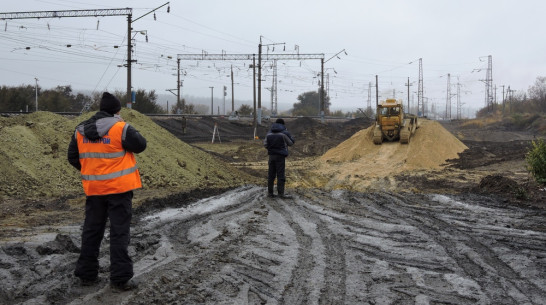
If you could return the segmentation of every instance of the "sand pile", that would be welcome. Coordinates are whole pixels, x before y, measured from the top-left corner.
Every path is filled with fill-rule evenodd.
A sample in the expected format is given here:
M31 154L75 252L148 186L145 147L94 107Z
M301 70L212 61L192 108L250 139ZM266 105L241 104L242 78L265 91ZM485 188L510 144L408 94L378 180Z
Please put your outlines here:
M49 199L64 196L83 195L78 171L71 167L66 160L66 154L71 134L78 123L92 116L94 112L70 119L48 112L38 112L32 114L0 119L0 137L3 143L0 147L0 199L13 198L45 198ZM181 141L146 117L136 111L123 108L121 114L123 118L138 130L148 141L148 148L136 157L142 178L144 189L165 192L185 191L202 188L226 188L244 184L251 180L251 177L203 152Z
M458 154L467 148L463 143L441 126L437 121L422 120L420 127L412 137L409 145L403 145L398 142L385 142L381 145L374 145L372 140L373 134L373 126L358 132L350 138L324 154L315 162L316 169L312 171L310 179L314 182L314 186L330 188L345 188L357 190L364 190L381 180L392 180L394 175L406 172L441 169L446 159L453 159L458 158Z

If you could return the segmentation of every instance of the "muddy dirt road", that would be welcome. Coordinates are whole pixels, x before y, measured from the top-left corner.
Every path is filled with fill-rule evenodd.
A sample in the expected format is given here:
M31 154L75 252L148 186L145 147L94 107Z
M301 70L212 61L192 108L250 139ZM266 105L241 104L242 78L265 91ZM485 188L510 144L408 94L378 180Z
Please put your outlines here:
M249 134L246 125L232 124L221 132L230 140L220 145L210 145L210 121L200 121L193 130L207 141L193 145L264 181L230 190L201 187L190 192L166 195L158 190L143 190L137 197L147 195L134 210L130 250L140 287L136 291L117 293L109 289L109 236L105 237L100 254L100 283L84 288L72 274L79 250L82 219L80 213L60 221L46 212L76 207L73 211L82 211L83 199L69 198L23 201L4 200L3 213L33 220L32 225L0 224L0 304L371 304L546 304L546 188L532 183L525 169L524 155L532 136L511 132L481 140L482 130L449 125L450 132L464 139L468 148L449 161L445 142L451 134L428 134L441 128L427 129L424 124L411 143L422 150L404 157L380 158L389 150L404 150L395 143L385 143L380 149L353 135L370 125L361 120L324 125L310 119L300 118L286 123L298 140L288 161L289 190L296 198L288 200L267 198L265 189L266 153L259 141L243 141L237 137ZM361 172L385 172L377 169L392 167L391 158L407 165L415 161L432 162L431 155L446 160L447 166L431 166L374 178ZM355 143L340 152L334 177L312 172L321 156L346 140ZM330 182L343 180L374 183L364 189L347 187L340 190L329 187ZM380 157L349 155L365 149L381 150ZM179 123L167 119L163 127L179 130ZM436 147L426 146L426 139L435 139Z
M55 235L33 235L24 242L9 242L2 245L0 255L2 285L0 299L1 304L334 304L546 304L546 231L544 210L503 205L502 200L464 195L457 196L375 193L357 193L342 191L305 190L295 193L294 200L268 199L264 187L248 186L190 204L136 217L131 248L135 263L136 279L140 281L140 289L131 292L113 293L108 286L108 249L106 240L101 253L101 284L81 288L71 274L79 243L77 227L65 227Z

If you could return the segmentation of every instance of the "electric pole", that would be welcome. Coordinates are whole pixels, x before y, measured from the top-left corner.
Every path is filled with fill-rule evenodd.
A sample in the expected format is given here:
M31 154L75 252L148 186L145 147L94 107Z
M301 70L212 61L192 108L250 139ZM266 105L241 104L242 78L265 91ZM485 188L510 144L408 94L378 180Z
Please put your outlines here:
M132 12L127 15L128 24L127 35L128 44L127 53L127 93L128 97L127 108L132 108L132 105L135 101L135 97L132 90L132 67L131 69L132 62L136 62L136 60L132 60L132 40L131 36L132 28L132 23L133 23L153 12L165 6L170 4L168 2L164 4L133 20L132 19ZM167 9L168 14L170 11L170 5ZM147 42L147 35L146 40Z
M272 84L271 95L271 114L274 116L278 115L277 114L277 64L277 60L275 59L272 66L273 70Z
M448 72L447 77L447 91L446 104L445 119L447 120L448 118L451 119L451 90L450 79L450 75Z
M253 55L253 65L252 63L253 71L253 125L256 129L257 123L256 106L256 72L255 55Z
M492 111L493 107L493 92L492 65L492 55L488 55L488 67L486 73L486 78L485 82L486 88L486 104L485 106L490 110L488 111Z
M211 115L213 115L213 109L214 111L213 104L213 91L214 87L212 86L208 88L212 89L211 90Z
M177 102L176 106L177 108L179 104L180 106L180 90L181 86L180 75L180 60L178 57L177 62L177 72L178 70L177 77ZM182 105L182 108L181 113L184 113L184 105Z
M234 107L234 80L233 67L231 64L231 86L232 90L231 94L232 108L232 114L233 114L235 110Z
M35 106L36 108L35 110L37 113L38 109L38 78L35 78Z
M410 111L410 86L412 86L412 84L410 84L409 78L408 76L407 85L406 83L407 89L407 112L409 115Z
M375 76L376 82L376 86L375 84L376 90L376 107L378 107L379 103L378 87L378 75Z
M371 109L371 82L369 82L368 91L367 107L367 109Z
M418 97L417 110L417 114L418 116L422 115L424 118L425 114L425 107L423 93L423 73L422 62L422 58L419 58L419 70L418 91Z
M460 120L461 118L461 100L460 95L461 97L460 89L461 85L458 81L457 86L457 119Z
M280 43L262 44L262 36L260 36L259 50L258 55L258 107L257 111L258 113L258 117L257 121L261 126L261 110L262 112L261 105L261 84L262 78L261 80L262 75L261 71L262 65L262 47L264 46L268 46L281 45L279 44L285 45L285 43Z
M261 35L260 37L259 49L258 58L258 83L257 94L258 94L257 98L258 106L257 104L258 109L256 109L256 105L254 107L255 126L256 128L256 124L261 124L261 64L262 46ZM256 114L256 110L257 110L258 114ZM258 115L257 119L255 115Z
M223 112L224 116L226 114L225 103L226 98L227 94L227 87L225 86L223 86Z
M320 112L321 122L324 122L325 107L324 102L325 99L324 94L324 63L325 63L324 59L321 59L321 75L320 86L319 90L320 90L319 94Z
M132 56L132 41L131 37L132 25L132 12L127 15L127 89L126 87L127 93L127 99L126 104L127 108L132 108L132 100L133 102L132 93L132 61L133 63Z
M502 93L502 104L503 114L504 116L505 108L505 85L503 85L501 86L503 90Z

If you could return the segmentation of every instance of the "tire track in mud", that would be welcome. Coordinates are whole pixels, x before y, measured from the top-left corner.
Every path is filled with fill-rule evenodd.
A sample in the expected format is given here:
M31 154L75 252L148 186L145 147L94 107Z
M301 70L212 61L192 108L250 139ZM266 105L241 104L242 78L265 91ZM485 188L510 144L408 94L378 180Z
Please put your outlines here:
M168 291L179 290L183 286L185 302L196 302L208 304L226 303L231 304L344 304L345 284L343 250L336 238L314 211L302 208L306 203L298 199L292 200L271 199L265 198L263 188L246 194L248 200L232 208L216 212L206 217L188 219L184 225L177 227L171 224L166 226L171 243L176 239L181 244L185 243L203 248L201 253L188 253L153 271L151 275L161 275L161 289L158 284L139 292L131 299L131 303L142 299L153 304L155 299L159 304L163 301L176 302L176 298L166 298ZM214 231L222 233L205 245L201 242ZM174 246L174 253L189 252L180 244ZM239 234L233 233L235 221L240 224ZM174 285L164 285L173 279ZM191 273L198 276L185 276ZM213 230L208 224L217 228ZM194 258L201 257L201 261ZM253 215L248 217L243 214Z
M498 212L493 208L477 208L478 215L472 216L464 209L443 205L425 196L408 197L390 194L330 193L318 191L300 196L293 200L269 199L264 196L265 191L258 188L243 195L241 203L202 216L189 218L184 225L176 224L168 236L177 253L186 253L164 269L152 272L160 279L151 293L142 298L149 303L156 295L157 303L185 301L208 304L393 304L406 303L429 304L434 303L457 304L541 304L545 289L540 287L539 273L529 280L522 277L481 240L493 232L511 240L510 231L478 223L485 214ZM545 239L542 233L520 242L520 250L526 250L540 254L546 252L535 239ZM537 261L535 268L544 271L544 265ZM503 223L510 212L497 220ZM182 295L172 295L172 291L182 291ZM189 245L193 251L184 248ZM166 285L171 280L174 284Z
M480 285L480 293L488 299L482 297L477 300L483 302L497 304L543 304L546 295L543 288L539 288L536 284L524 278L498 257L498 254L481 240L488 237L488 229L477 235L472 230L468 231L462 230L455 226L467 221L468 215L454 221L454 208L445 206L429 209L428 202L424 201L416 202L398 195L390 194L385 194L385 200L392 200L392 205L381 205L409 224L416 227L445 250L446 254L455 261L456 266L461 269L462 274L469 277ZM480 217L496 217L487 214ZM545 247L540 250L544 253Z
M496 201L479 197L467 197L458 201L447 196L435 195L376 193L360 193L345 191L299 190L294 199L267 198L264 187L247 186L196 202L183 208L165 210L139 220L133 229L132 246L135 252L135 277L141 284L137 291L114 294L106 284L84 289L74 287L64 296L55 299L55 304L269 304L481 304L543 304L546 297L546 233L532 229L542 226L546 212L502 206ZM60 291L66 281L58 279L50 285ZM32 296L26 303L48 301L42 296ZM108 260L107 252L101 252L101 261Z
M344 251L341 243L316 212L305 208L307 203L298 198L293 200L278 200L271 204L272 208L282 215L296 234L298 245L298 253L297 263L293 270L290 282L283 294L281 304L344 304L345 288L345 272Z
M503 209L475 206L466 206L454 208L436 202L426 196L382 194L364 194L341 192L337 195L333 192L315 200L318 205L324 205L328 197L338 200L328 206L333 210L340 211L340 215L332 215L336 221L344 225L342 234L353 234L347 240L347 291L350 291L351 270L358 270L362 275L358 281L365 288L363 293L347 296L348 303L372 300L394 304L402 302L433 302L457 304L543 304L545 293L543 277L545 273L546 236L541 232L508 229L496 224L529 220L528 227L540 225L544 218L544 212L537 212L535 216L526 211L515 213L518 209ZM500 236L492 245L488 245L489 231ZM513 241L518 235L524 238L515 248ZM468 214L468 209L474 209L481 213ZM525 260L522 265L517 259ZM486 217L484 211L492 214ZM315 191L311 196L317 196Z
M257 305L265 299L261 295L271 295L261 278L271 278L267 270L244 263L244 258L235 257L234 253L241 251L246 239L251 235L251 230L257 218L264 215L256 208L259 204L260 196L257 188L239 189L242 196L234 196L233 200L239 202L227 208L223 206L218 210L213 210L206 215L192 216L184 222L175 221L171 230L165 231L169 239L173 241L175 251L179 256L175 261L161 270L155 270L153 274L162 274L162 280L155 286L160 286L164 293L157 293L159 289L149 289L141 304L145 304L150 301L150 294L160 304L165 301L183 304L190 303L197 303L214 304L228 300L246 302L250 300L258 300ZM165 299L165 293L179 291L169 299ZM164 278L167 270L168 278Z
M377 207L370 201L370 204L363 204L353 196L346 196L341 193L339 195L325 194L319 198L314 199L309 208L314 209L322 218L329 219L328 224L344 249L345 261L345 304L367 304L380 303L387 304L414 303L420 298L432 295L424 289L419 290L411 289L416 285L411 273L405 270L409 268L418 269L423 267L427 270L439 270L445 268L425 256L424 258L414 254L423 242L411 236L412 228L407 226L398 218L394 218L392 214ZM435 299L463 304L467 304L469 300L455 295L445 296L445 292L440 292ZM328 202L336 202L330 206L331 210L320 211L316 207ZM405 249L405 253L401 253L401 248ZM404 254L411 255L406 258Z

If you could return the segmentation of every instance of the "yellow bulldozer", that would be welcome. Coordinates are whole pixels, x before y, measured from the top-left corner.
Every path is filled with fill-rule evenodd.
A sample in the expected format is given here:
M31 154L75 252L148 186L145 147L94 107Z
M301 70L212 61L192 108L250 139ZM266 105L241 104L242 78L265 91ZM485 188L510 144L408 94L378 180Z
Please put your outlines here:
M377 105L376 122L373 134L373 140L374 144L381 145L384 140L391 141L395 141L399 140L401 144L409 144L410 138L418 127L417 116L410 114L404 114L403 109L403 105L401 101L394 99L388 99L383 101Z

